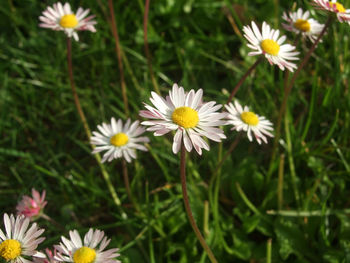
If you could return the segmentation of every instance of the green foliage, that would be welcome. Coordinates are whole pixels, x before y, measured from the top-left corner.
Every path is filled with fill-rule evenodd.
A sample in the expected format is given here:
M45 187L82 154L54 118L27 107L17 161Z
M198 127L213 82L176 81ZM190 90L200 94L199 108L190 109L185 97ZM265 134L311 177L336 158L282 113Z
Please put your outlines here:
M192 231L183 207L179 171L179 157L171 152L172 136L155 137L150 133L150 152L140 152L136 161L128 165L131 187L136 206L129 201L122 177L122 164L118 160L106 165L127 216L126 220L114 204L91 150L74 105L67 74L65 37L62 32L56 32L38 27L38 17L51 1L27 0L23 1L7 0L0 5L0 28L0 212L14 213L17 201L33 187L39 190L46 189L48 204L45 212L65 227L63 231L41 218L38 223L46 229L46 240L42 247L56 244L62 234L67 236L68 230L75 228L84 233L91 227L102 229L112 238L111 247L121 247L121 262L184 262L209 262ZM251 144L243 134L237 146L220 168L219 161L237 137L237 133L224 126L228 138L221 145L210 141L211 150L198 157L194 152L189 155L187 164L189 196L194 216L219 262L266 262L266 243L272 238L272 262L318 262L337 263L350 262L349 201L350 172L349 168L350 152L350 106L348 78L350 73L349 24L335 22L300 75L290 95L277 158L270 164L273 139L266 145ZM225 103L232 89L255 59L247 56L246 40L234 32L227 17L231 16L239 28L253 20L260 24L264 21L280 28L282 12L291 8L292 2L287 1L168 0L164 1L151 1L148 32L153 69L162 94L166 94L174 82L181 84L186 90L203 88L205 99ZM74 75L79 96L90 127L94 130L99 123L109 121L111 117L126 119L121 92L119 72L113 37L107 20L108 10L107 1L77 1L69 1L75 10L80 5L91 10L98 22L96 33L80 32L80 42L73 42ZM139 119L138 112L148 100L153 89L144 52L143 33L143 1L123 1L114 1L120 41L125 56L123 60L131 118ZM239 100L275 123L284 93L283 84L284 74L264 61L244 83L237 94ZM303 40L298 47L303 57L311 45ZM299 7L312 9L307 1L296 1ZM209 217L204 219L205 201L209 201ZM313 12L318 21L325 22L325 17L318 12ZM292 42L294 35L284 32ZM279 184L282 188L282 200L279 194ZM344 5L350 7L350 1L343 1Z

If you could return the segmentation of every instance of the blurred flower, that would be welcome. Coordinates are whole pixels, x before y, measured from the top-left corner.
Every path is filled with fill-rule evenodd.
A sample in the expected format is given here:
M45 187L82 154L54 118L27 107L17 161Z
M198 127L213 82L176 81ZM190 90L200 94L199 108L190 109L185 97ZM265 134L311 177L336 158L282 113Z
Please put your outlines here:
M31 256L40 257L45 257L45 255L41 253L36 251L37 245L44 241L44 237L39 237L44 231L44 229L39 229L34 222L28 230L30 219L25 217L22 215L18 215L16 218L12 215L9 216L5 213L3 217L6 231L6 235L0 228L0 259L3 258L7 262L15 263L32 262L25 259L25 257Z
M309 18L310 14L309 11L304 12L300 7L296 12L289 12L288 14L284 11L282 18L288 23L286 24L282 23L282 25L286 30L297 33L301 33L303 37L308 37L313 43L317 38L317 37L321 32L324 27L324 25L319 23L315 19Z
M42 14L39 18L41 22L39 26L45 28L49 28L53 30L60 31L64 31L68 37L72 37L72 35L77 42L79 39L77 31L83 31L87 30L93 32L97 32L94 26L97 22L92 18L96 17L93 15L86 17L90 10L88 9L84 10L80 6L75 14L72 12L70 4L66 2L63 6L60 2L53 4L53 7L48 7Z
M335 0L330 1L326 0L313 0L313 3L312 3L317 9L322 10L328 11L332 13L336 14L337 20L338 18L339 22L346 22L350 24L350 9L345 9L345 7L340 3Z
M234 126L231 130L243 131L247 132L248 139L251 141L253 140L252 135L252 131L255 137L255 138L260 145L262 139L266 144L267 142L265 135L272 137L274 136L268 131L273 131L273 124L268 120L265 117L257 115L253 112L249 111L249 108L246 106L243 108L236 100L234 105L230 103L224 107L229 111L228 118L229 119L228 124L232 124Z
M149 139L146 137L137 137L146 131L144 128L139 126L139 121L134 121L132 124L129 118L123 127L122 119L118 119L118 123L113 117L111 120L111 124L102 123L102 125L98 125L97 127L100 132L101 133L94 131L90 141L92 144L97 145L92 154L97 153L102 151L107 150L103 157L102 162L109 161L109 162L115 159L123 157L127 162L131 162L132 158L136 159L136 153L135 149L145 151L147 151L147 147L138 143L148 143Z
M220 120L226 116L226 113L221 113L217 112L222 106L213 101L205 103L202 102L203 90L199 89L196 93L192 88L189 93L185 93L183 87L178 87L178 85L174 84L168 96L164 99L154 92L151 93L152 95L151 101L155 108L145 103L146 110L140 111L140 116L147 118L154 119L149 121L145 121L140 124L150 126L146 131L155 131L154 136L161 136L171 131L176 131L173 142L172 150L175 154L179 152L182 142L189 153L193 146L198 154L202 154L201 147L209 151L209 146L206 141L201 138L206 137L214 141L219 142L226 137L223 131L215 126L225 125L227 121Z
M114 258L119 257L118 248L108 249L110 250L103 251L111 241L105 236L103 231L97 230L89 229L88 233L85 234L84 239L84 245L79 234L77 230L69 231L70 239L69 240L62 236L60 245L56 245L57 253L55 260L64 262L85 263L118 263L122 262Z
M54 258L57 254L57 250L55 248L53 253L50 249L45 249L46 258L45 256L45 258L41 258L33 257L33 262L36 263L59 263L60 261L54 259Z
M42 193L42 195L37 191L33 188L32 191L32 197L31 197L24 195L21 200L16 207L17 213L19 215L23 215L30 218L39 217L47 203L45 200L46 193L45 189Z
M295 64L286 60L298 60L299 58L295 56L300 52L291 52L295 50L295 47L289 44L282 44L286 40L286 36L279 37L279 30L271 29L269 25L265 22L263 22L262 29L262 34L256 25L252 20L251 25L252 27L248 26L244 26L243 29L245 38L250 42L247 46L255 51L248 53L249 56L261 55L262 54L264 55L271 65L276 64L283 71L286 67L289 71L293 71L296 66Z

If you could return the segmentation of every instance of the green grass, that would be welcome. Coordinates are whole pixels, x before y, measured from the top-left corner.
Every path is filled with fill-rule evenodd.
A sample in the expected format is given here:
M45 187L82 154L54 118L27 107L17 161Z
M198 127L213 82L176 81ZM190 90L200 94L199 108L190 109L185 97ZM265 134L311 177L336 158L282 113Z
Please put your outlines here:
M128 218L123 219L119 210L114 204L91 150L75 107L67 75L65 37L63 33L38 28L38 17L44 9L55 1L7 0L0 7L0 203L1 213L14 213L17 202L34 187L38 190L46 189L48 204L45 212L66 228L62 231L43 219L38 222L45 230L46 240L40 249L58 243L60 235L68 235L68 230L77 229L83 234L90 227L102 229L112 238L111 247L120 247L122 263L165 262L209 262L192 231L183 207L179 171L179 157L171 152L172 136L156 137L149 133L151 152L138 153L138 160L128 165L132 191L140 212L135 211L128 200L121 173L122 165L118 160L106 165ZM243 134L236 148L223 165L219 173L215 175L219 155L224 155L237 134L224 127L228 139L221 144L210 141L211 150L198 157L194 151L189 156L187 166L190 201L197 222L219 262L267 262L267 244L271 238L271 262L350 262L349 200L350 192L350 106L348 77L350 73L349 25L335 22L298 79L289 99L278 155L268 176L273 139L266 145L251 144ZM240 29L252 20L261 23L265 21L280 28L280 15L291 7L290 1L266 1L194 0L180 1L151 1L149 20L149 45L153 57L152 65L163 96L175 81L187 90L203 88L205 99L225 103L231 90L256 58L247 56L246 41L235 34L223 10L225 5ZM80 5L91 10L98 22L97 33L81 32L79 42L73 42L73 59L75 80L82 105L91 129L113 117L125 119L114 42L105 14L108 10L106 2L103 8L95 1L71 1L74 10ZM153 87L148 71L143 44L143 1L123 1L115 1L115 10L121 44L130 68L125 68L125 74L131 117L139 120L138 112L148 100ZM283 96L283 72L264 61L240 89L236 98L275 123ZM298 46L302 58L311 44L305 41ZM312 10L308 1L297 1L299 7ZM325 23L326 17L317 11L315 17ZM281 30L292 44L294 36ZM209 202L209 216L205 216L205 202ZM350 1L342 1L349 9Z

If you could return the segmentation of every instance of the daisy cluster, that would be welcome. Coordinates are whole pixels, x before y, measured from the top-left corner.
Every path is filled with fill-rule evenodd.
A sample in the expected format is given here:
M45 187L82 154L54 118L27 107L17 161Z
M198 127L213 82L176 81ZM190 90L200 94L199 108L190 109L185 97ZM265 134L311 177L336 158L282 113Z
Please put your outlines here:
M54 245L53 249L46 248L43 252L38 250L38 245L42 243L45 239L42 235L45 230L38 227L36 223L30 222L38 219L42 216L45 220L49 218L43 210L47 203L45 199L46 191L41 194L32 188L32 196L28 196L24 195L16 207L17 212L17 216L5 214L3 216L3 223L5 227L4 232L0 227L0 259L10 263L58 263L62 262L85 263L120 263L121 261L117 259L120 256L118 248L106 249L111 240L106 237L103 231L90 228L82 240L80 235L77 230L69 231L69 238L62 236L60 244Z

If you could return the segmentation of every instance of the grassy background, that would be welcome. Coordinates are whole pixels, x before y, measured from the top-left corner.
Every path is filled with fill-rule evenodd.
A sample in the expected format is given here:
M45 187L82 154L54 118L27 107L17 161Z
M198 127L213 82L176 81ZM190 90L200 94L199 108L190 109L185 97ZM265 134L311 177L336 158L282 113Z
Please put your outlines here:
M1 213L13 213L17 202L34 187L39 190L46 189L48 204L45 212L65 227L65 232L40 218L39 224L46 229L47 239L41 248L58 243L60 236L75 228L84 233L90 227L104 229L112 240L110 247L121 247L121 262L208 262L188 223L182 202L179 172L179 157L171 152L171 136L154 138L149 132L151 152L138 154L138 160L128 166L132 189L139 211L130 205L122 179L120 160L106 165L128 218L124 220L113 202L93 156L75 108L67 76L65 36L62 32L55 32L38 27L38 17L47 5L52 5L55 1L17 0L3 0L0 9L0 203ZM350 105L348 79L350 73L349 58L349 25L336 22L332 27L298 79L290 97L277 159L269 166L273 140L261 147L256 143L250 143L244 135L219 172L215 173L219 156L223 156L238 134L225 127L227 138L221 145L210 141L211 150L200 157L192 153L187 165L190 201L197 222L219 262L265 262L267 257L266 247L270 239L272 246L271 262L350 262L349 199L350 170L349 161ZM235 33L227 17L232 16L239 29L253 20L259 23L265 21L279 28L281 12L291 8L292 2L265 1L197 0L165 1L151 1L149 20L149 44L153 59L152 64L163 95L175 81L187 90L203 88L205 99L224 103L233 87L256 58L246 57L249 51L243 38ZM125 119L114 42L106 16L108 12L107 1L87 1L69 1L75 11L79 5L91 9L98 22L97 33L81 32L79 42L73 43L73 58L75 79L82 105L92 130L103 121L108 122L112 116ZM143 1L115 1L115 10L124 58L125 74L132 119L137 119L143 102L148 102L152 86L144 53L143 38ZM264 61L244 84L237 93L237 98L256 112L275 122L283 96L283 72ZM298 48L303 56L310 46L310 42L301 42ZM298 6L311 9L307 1L297 1ZM317 20L325 22L326 16L316 12ZM290 44L295 36L288 33ZM285 212L276 216L277 209L281 209ZM345 6L350 7L350 1L344 1Z

